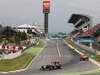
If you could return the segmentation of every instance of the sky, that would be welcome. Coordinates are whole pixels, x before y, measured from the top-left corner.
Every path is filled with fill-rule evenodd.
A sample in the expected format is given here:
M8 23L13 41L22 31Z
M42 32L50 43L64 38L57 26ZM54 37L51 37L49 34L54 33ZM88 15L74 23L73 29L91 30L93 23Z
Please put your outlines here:
M51 5L49 17L49 32L58 32L62 31L64 32L68 32L72 31L74 27L73 26L73 25L68 23L68 20L73 13L82 14L87 15L91 17L93 21L93 25L98 24L96 23L100 23L100 0L51 0ZM35 24L43 25L44 16L42 12L42 0L0 0L0 23L7 25L11 25L26 24L30 24L37 23Z

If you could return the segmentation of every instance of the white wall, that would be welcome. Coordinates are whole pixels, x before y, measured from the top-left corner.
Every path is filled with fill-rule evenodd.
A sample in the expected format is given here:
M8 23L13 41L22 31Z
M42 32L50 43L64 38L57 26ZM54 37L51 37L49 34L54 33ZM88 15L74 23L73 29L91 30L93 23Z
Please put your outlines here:
M21 50L17 51L19 52L13 53L7 54L9 55L4 54L1 59L12 59L17 57L21 55L21 53L22 55Z

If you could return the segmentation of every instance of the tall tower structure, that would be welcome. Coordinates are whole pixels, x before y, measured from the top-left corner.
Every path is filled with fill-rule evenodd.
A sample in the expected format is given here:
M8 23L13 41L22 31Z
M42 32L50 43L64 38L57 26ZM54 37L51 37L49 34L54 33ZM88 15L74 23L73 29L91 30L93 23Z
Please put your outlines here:
M43 0L43 8L44 20L44 31L47 36L48 34L48 19L49 17L48 16L50 12L50 0Z

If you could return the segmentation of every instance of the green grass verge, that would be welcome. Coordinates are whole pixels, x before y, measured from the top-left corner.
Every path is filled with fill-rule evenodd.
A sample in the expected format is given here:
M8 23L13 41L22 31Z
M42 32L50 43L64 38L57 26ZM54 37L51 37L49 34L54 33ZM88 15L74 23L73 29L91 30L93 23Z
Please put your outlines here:
M40 48L44 46L44 42L41 40L39 40L39 44L35 47Z
M29 63L32 59L32 54L26 53L24 53L24 54L17 58L9 60L0 60L0 71L6 71L4 72L11 71L12 71L25 68Z
M26 50L22 55L14 59L4 60L0 60L0 71L2 72L15 71L16 70L23 69L29 65L33 58L34 57L36 56L39 51L40 53L40 49L41 51L44 45L42 41L40 41L40 43L35 47L31 47Z
M100 63L100 55L96 55L96 61L99 61Z
M41 48L35 47L36 48L31 47L24 52L29 53L31 53L29 54L36 55L41 49L42 51L42 46Z

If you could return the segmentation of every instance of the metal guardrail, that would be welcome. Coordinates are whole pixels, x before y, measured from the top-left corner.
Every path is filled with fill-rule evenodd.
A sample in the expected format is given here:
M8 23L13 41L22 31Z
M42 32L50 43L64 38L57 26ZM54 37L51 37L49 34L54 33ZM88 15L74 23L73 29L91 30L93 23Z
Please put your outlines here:
M76 44L79 47L81 52L83 52L85 54L89 55L91 58L95 59L96 56L96 51L95 50L93 51L93 49L90 48L88 48L84 46L78 45ZM79 50L79 49L78 50Z
M91 58L95 59L96 55L96 51L94 52L88 50L89 48L88 49L80 47L80 45L76 44L76 42L74 40L70 39L68 40L72 41L70 42L74 44L73 47L74 47L78 50L85 54L88 54Z

